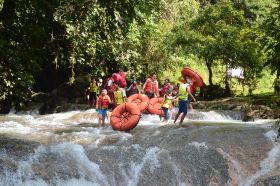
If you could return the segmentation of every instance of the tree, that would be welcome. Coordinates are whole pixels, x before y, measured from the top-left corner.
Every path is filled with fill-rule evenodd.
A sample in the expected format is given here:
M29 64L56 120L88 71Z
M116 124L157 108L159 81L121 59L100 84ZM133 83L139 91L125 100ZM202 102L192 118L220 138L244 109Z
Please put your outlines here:
M233 67L242 66L245 70L250 69L255 69L256 75L260 71L259 65L262 61L262 52L257 41L258 35L254 30L255 29L244 16L244 12L235 8L234 4L230 2L220 2L213 5L209 5L203 8L196 18L194 18L189 29L182 38L179 44L182 44L188 48L188 50L204 60L206 66L209 72L209 85L213 86L212 77L212 66L222 65L226 67ZM229 78L226 70L225 72L224 81L226 90L224 94L229 95L230 93Z
M265 33L265 35L263 35L264 40L266 44L265 47L266 53L268 57L265 66L269 66L271 70L272 73L276 73L276 76L279 77L280 75L280 1L278 0L277 1L277 6L272 9L270 14L261 26Z

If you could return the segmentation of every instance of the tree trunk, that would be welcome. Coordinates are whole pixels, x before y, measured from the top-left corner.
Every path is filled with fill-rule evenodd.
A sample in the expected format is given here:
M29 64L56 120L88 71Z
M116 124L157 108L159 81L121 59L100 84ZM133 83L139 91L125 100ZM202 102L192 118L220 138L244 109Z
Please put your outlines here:
M228 68L226 67L225 83L225 96L231 96L231 92L229 83L229 79L227 71L228 71Z
M209 74L209 84L212 88L213 84L212 79L213 75L212 68L211 70L211 65L212 61L210 61L206 60L206 64Z

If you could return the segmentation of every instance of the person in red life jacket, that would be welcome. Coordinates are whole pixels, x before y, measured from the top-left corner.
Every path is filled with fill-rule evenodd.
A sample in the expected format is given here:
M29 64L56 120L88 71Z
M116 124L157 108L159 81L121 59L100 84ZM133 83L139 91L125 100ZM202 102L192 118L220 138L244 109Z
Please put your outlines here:
M172 90L173 88L171 84L170 85L170 80L169 79L165 79L164 85L163 86L160 90L160 96L163 97L168 90Z
M146 94L149 98L158 97L159 97L158 82L156 79L156 75L154 74L146 80L144 84L142 89L142 93Z
M136 81L134 80L133 82L127 90L129 95L138 94L140 93L140 88Z
M109 96L107 94L107 90L105 89L103 89L101 93L101 95L99 95L98 100L96 107L98 110L98 119L99 119L98 121L99 127L104 127L105 125L105 119L107 115L107 109L109 108L109 104L111 104L111 100Z
M122 70L120 70L118 74L120 75L119 84L119 85L121 88L125 88L127 84L126 81L126 73Z

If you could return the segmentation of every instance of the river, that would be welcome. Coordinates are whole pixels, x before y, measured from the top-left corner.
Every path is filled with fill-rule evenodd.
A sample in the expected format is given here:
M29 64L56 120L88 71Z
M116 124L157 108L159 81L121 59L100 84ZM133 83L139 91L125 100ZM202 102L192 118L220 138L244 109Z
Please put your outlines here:
M182 128L178 128L178 124L160 124L158 116L148 115L142 115L139 125L128 133L113 131L109 125L102 129L98 128L95 109L83 111L75 111L46 115L38 115L36 111L25 113L0 115L0 185L37 185L102 185L130 186L139 185L165 185L169 186L200 185L280 185L280 144L277 140L277 129L272 120L260 120L253 122L242 122L242 113L235 112L195 111L190 112Z

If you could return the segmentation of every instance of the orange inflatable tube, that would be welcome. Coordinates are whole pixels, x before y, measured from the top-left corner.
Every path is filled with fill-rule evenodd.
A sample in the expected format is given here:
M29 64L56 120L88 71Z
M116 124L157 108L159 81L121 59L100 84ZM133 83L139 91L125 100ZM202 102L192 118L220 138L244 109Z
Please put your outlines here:
M134 128L138 123L140 119L141 114L136 104L130 103L123 103L115 108L112 113L110 117L110 123L113 129L115 130L124 131L128 131Z
M148 96L147 96L144 94L136 94L132 95L128 97L128 101L129 103L133 103L137 105L140 111L141 112L145 111L148 108L149 104L149 100Z
M200 87L204 85L203 78L194 70L188 67L186 67L182 69L181 74L183 77L187 76L191 78L195 87Z
M163 98L159 97L161 98L154 98L150 99L150 102L148 107L148 111L153 114L156 114L160 116L164 116L164 113L161 107L163 100Z

